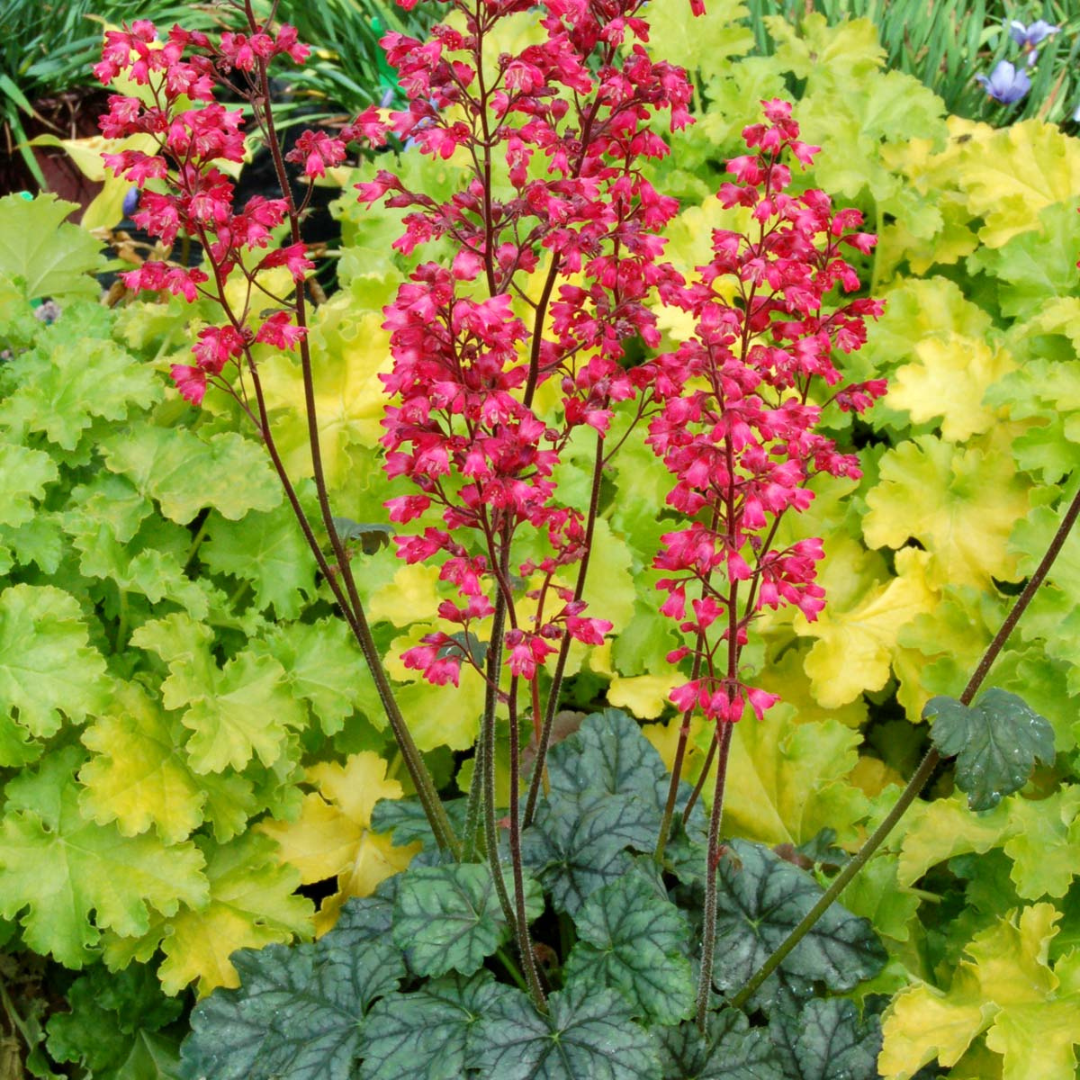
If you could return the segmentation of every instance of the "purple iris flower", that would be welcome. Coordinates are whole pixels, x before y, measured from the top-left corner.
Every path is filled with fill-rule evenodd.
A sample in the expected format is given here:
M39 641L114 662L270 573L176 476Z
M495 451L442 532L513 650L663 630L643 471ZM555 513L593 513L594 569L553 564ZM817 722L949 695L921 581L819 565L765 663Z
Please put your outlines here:
M1049 36L1060 31L1060 27L1051 25L1041 19L1027 26L1018 21L1014 20L1010 23L1010 35L1015 43L1026 49L1032 49L1036 47Z
M123 213L126 218L130 219L137 210L139 206L140 198L140 191L138 187L132 187L126 193L123 201L122 208Z
M1032 67L1038 60L1037 48L1041 43L1053 34L1059 32L1061 28L1057 26L1053 26L1041 19L1027 26L1015 20L1010 23L1010 36L1021 48L1027 57L1027 66Z
M1026 72L1022 69L1017 70L1012 63L1002 60L995 67L989 77L981 74L975 76L977 82L982 85L990 97L1005 104L1012 104L1024 97L1031 87L1031 82Z

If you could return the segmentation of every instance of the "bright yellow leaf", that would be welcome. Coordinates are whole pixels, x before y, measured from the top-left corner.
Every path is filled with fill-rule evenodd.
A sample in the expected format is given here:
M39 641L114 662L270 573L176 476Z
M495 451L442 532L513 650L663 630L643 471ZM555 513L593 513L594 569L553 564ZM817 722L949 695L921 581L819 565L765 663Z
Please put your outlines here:
M992 431L963 451L931 435L919 436L887 452L880 464L880 481L867 495L869 510L862 523L869 546L901 548L914 536L932 556L926 577L932 587L939 588L947 584L992 588L992 579L1018 581L1017 556L1008 551L1008 539L1016 522L1028 513L1031 482L1017 474L1012 456Z
M385 620L399 627L436 618L441 598L438 593L439 567L419 564L402 566L394 575L392 582L373 593L368 606L369 619L373 622Z
M379 799L399 799L403 789L398 781L386 778L387 762L371 751L350 755L344 766L337 763L321 763L308 770L307 781L318 789L305 796L298 821L271 821L260 824L257 829L278 841L280 860L295 867L305 885L337 876L338 892L324 901L316 917L316 931L321 934L332 927L345 900L351 896L369 896L381 881L406 868L421 845L394 847L389 836L371 832L371 813Z
M895 408L907 410L915 423L923 423L942 416L941 430L943 438L951 442L962 442L989 429L1007 413L1005 408L993 409L982 404L985 390L1017 366L1006 349L987 344L985 340L951 334L922 340L915 346L915 362L899 368L889 387L889 404Z
M644 675L632 677L615 676L607 689L607 701L613 706L626 709L640 719L654 719L660 716L668 704L668 696L672 689L686 681L685 676L675 670L663 675Z
M801 613L795 616L794 626L797 633L818 639L806 657L804 668L811 681L814 696L823 708L841 707L857 699L864 690L881 690L889 680L890 668L900 630L918 615L932 609L936 596L927 582L928 553L905 547L896 556L897 577L871 587L848 609L837 603L828 604L815 623L809 623Z
M1051 904L1037 904L1000 920L977 935L968 946L947 993L923 983L900 991L883 1019L884 1045L877 1064L885 1080L906 1080L935 1057L946 1067L957 1063L980 1034L986 1030L986 1047L1002 1055L1002 1080L1076 1080L1075 1043L1080 1042L1080 989L1076 984L1077 953L1073 951L1058 961L1056 971L1048 963L1049 949L1061 916Z

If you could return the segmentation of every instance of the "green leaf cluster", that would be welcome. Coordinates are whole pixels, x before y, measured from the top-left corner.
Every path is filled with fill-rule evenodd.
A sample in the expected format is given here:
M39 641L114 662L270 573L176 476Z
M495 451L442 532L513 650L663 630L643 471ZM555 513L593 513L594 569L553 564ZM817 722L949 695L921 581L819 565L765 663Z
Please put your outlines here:
M527 916L540 942L541 924L559 923L558 945L546 944L547 1013L538 1011L521 985L490 863L444 863L432 843L410 868L382 883L372 897L348 900L336 925L317 942L238 953L241 987L217 991L194 1009L191 1035L183 1047L182 1076L266 1080L283 1075L345 1080L463 1080L468 1077L625 1080L689 1080L693 1077L765 1080L872 1080L880 1040L875 1019L838 994L877 974L886 958L868 923L835 904L754 1002L755 1016L768 1015L768 1023L751 1027L748 1016L723 1004L755 967L761 951L779 941L823 891L811 875L757 843L734 841L721 867L715 996L704 1037L688 1018L694 1010L700 898L696 891L706 866L697 817L679 857L663 875L641 850L656 837L619 821L633 792L644 817L658 814L664 768L658 753L627 714L610 709L590 715L552 755L550 794L542 800L536 824L523 833L532 875L526 878ZM385 814L408 837L420 837L403 805ZM565 858L552 837L573 849L578 833L589 836L581 863ZM596 813L605 800L619 811L598 830ZM586 862L604 869L585 875Z

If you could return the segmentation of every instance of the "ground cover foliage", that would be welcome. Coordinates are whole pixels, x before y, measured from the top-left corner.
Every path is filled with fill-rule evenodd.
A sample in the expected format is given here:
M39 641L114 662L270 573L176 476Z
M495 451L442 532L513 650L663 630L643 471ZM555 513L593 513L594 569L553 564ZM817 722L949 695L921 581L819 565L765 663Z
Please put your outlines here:
M861 421L830 413L829 433L861 459L861 481L821 479L811 508L783 524L789 539L822 537L828 606L815 622L791 612L758 624L752 652L758 682L784 700L764 721L741 720L732 736L719 893L716 992L734 995L895 802L933 728L968 754L939 774L842 899L748 1006L716 1012L706 1041L692 1023L704 815L671 845L663 879L650 859L679 728L666 694L685 679L664 658L679 642L654 602L667 472L635 430L606 476L586 599L614 628L602 647L573 646L564 698L568 736L551 751L551 789L524 841L532 919L547 904L562 969L547 1018L506 978L509 931L487 866L443 863L411 799L379 704L259 445L236 408L220 397L193 411L168 388L163 372L185 358L191 309L179 300L106 309L96 303L97 248L54 201L0 202L0 317L9 358L0 366L0 572L0 760L5 784L0 831L0 924L12 976L3 1007L18 1023L31 1075L52 1076L67 1062L85 1076L455 1076L874 1077L1074 1077L1080 1014L1076 693L1080 693L1080 538L1070 538L970 711L953 702L1041 556L1077 486L1080 143L1038 119L998 128L948 117L941 101L908 74L885 70L873 23L769 25L772 55L756 56L741 4L712 1L701 20L667 6L650 13L652 52L692 70L697 121L649 175L658 189L681 199L667 254L684 272L709 259L709 229L744 226L714 195L760 102L803 84L794 117L822 154L796 182L862 208L881 243L859 266L865 285L889 304L851 361L856 379L888 377L891 392ZM385 500L408 490L386 478L377 455L389 345L381 312L415 259L391 251L402 213L358 206L346 188L338 293L312 315L325 467L336 514L348 521L358 586L414 736L447 793L468 793L484 682L465 666L459 688L427 684L399 658L440 626L438 570L402 564L385 540ZM288 355L263 345L258 355L279 442L293 475L310 474L300 372ZM1015 693L1053 728L1034 732L1011 794L994 759L994 718ZM402 153L393 169L435 195L456 189L460 165ZM562 495L586 507L588 447L570 445L559 471ZM713 732L696 726L684 776L697 781ZM26 301L49 295L64 307L55 325L34 320ZM188 986L205 998L179 1064ZM658 312L669 344L689 333L677 313ZM959 738L982 709L984 746ZM497 761L499 799L509 790L508 762ZM616 745L623 772L597 756ZM44 986L71 1006L50 1010ZM533 31L521 16L514 48Z

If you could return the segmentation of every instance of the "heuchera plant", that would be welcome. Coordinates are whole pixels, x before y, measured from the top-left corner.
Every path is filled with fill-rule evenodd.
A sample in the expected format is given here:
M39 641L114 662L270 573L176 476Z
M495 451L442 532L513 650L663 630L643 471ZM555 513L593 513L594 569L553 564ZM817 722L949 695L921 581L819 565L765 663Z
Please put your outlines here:
M792 605L813 620L825 601L815 578L821 542L776 543L782 516L808 507L815 475L859 477L858 462L817 429L823 407L861 412L885 391L884 382L846 383L836 360L865 341L864 319L881 313L881 302L863 297L827 307L829 294L860 288L845 251L868 252L873 243L855 210L836 210L820 190L791 194L788 156L807 166L818 149L802 143L786 102L765 102L765 119L743 131L749 153L733 159L718 198L748 221L745 231L715 230L712 260L688 283L663 258L662 231L679 207L652 187L642 167L669 152L653 121L663 111L673 132L689 122L690 86L682 69L649 57L644 0L546 0L537 15L542 41L493 57L491 40L503 19L534 9L530 0L442 0L455 17L424 43L392 33L383 42L411 105L389 116L372 107L336 135L308 130L285 155L270 107L269 63L280 56L302 63L308 53L291 28L259 23L248 0L246 31L210 38L175 27L164 38L145 20L108 34L98 75L106 84L122 73L146 91L141 98L113 95L101 128L108 137L153 135L156 155L129 149L105 156L109 168L145 190L134 221L168 247L181 235L199 241L204 268L151 261L124 276L129 288L212 300L222 319L197 329L192 361L171 368L179 393L197 406L211 387L232 396L257 427L326 583L362 649L442 858L456 862L412 871L393 898L394 937L415 976L472 975L508 932L516 936L521 972L500 953L503 964L560 1032L584 1000L583 981L556 1001L529 932L539 912L533 869L582 937L603 948L589 896L618 881L643 904L672 905L663 882L641 880L625 849L655 847L656 863L705 893L696 1026L708 1030L713 988L734 990L760 966L756 937L748 971L713 975L720 895L723 890L722 807L731 732L748 705L759 721L777 698L748 682L741 657L753 623L766 610ZM462 836L458 837L398 707L363 609L323 476L305 287L313 267L299 230L311 194L295 199L285 163L313 181L346 160L350 142L381 146L393 136L436 158L465 157L467 183L442 203L384 171L358 188L361 200L409 210L397 249L408 254L434 239L451 242L450 264L420 263L386 310L394 366L385 379L385 469L417 489L386 504L391 522L424 526L394 539L401 559L431 562L457 594L439 608L445 627L403 654L404 663L435 683L457 683L463 663L476 669L488 686ZM671 780L656 777L621 720L602 717L546 764L571 642L600 646L612 624L583 603L605 468L618 448L608 442L616 409L649 427L647 441L676 479L668 500L673 523L654 562L662 570L660 614L676 621L687 642L668 657L689 676L670 696L683 717ZM275 443L254 348L261 345L299 353L320 522L309 521ZM717 762L706 846L690 843L698 868L664 858L676 809L690 829L698 793L679 793L691 720L699 712L714 728L700 787ZM213 99L223 81L243 94L274 161L282 196L234 205L234 186L220 165L244 158L243 116ZM569 443L586 432L595 445L589 500L584 512L562 501L554 476ZM658 301L690 312L696 331L674 351L635 366L626 359L629 342L654 350L662 343L652 308ZM496 715L509 718L508 889L495 795ZM793 897L821 891L745 844L726 872L783 877ZM457 951L437 949L444 888L459 896L467 929ZM876 970L877 955L859 928L860 964L819 977L837 990ZM628 776L659 793L655 817L623 799ZM609 847L603 866L582 868L585 822ZM522 721L533 724L535 761L523 807ZM675 991L672 1003L641 1007L668 1023L688 1014ZM688 976L678 921L662 951ZM624 772L605 757L603 724L609 724L614 755L640 759ZM502 1068L489 1046L471 1068Z

